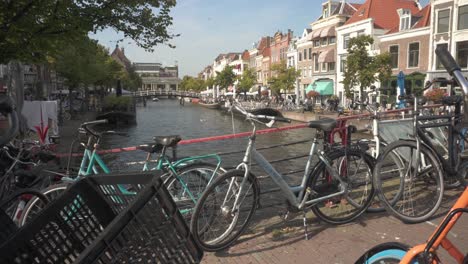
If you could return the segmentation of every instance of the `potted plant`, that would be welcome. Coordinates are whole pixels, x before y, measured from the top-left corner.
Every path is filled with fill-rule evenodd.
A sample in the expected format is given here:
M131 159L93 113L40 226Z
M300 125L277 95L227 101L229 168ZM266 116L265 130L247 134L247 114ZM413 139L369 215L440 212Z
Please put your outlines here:
M440 102L445 95L446 94L445 90L438 88L434 88L426 92L424 96L426 97L428 101L432 101L432 102L436 103Z

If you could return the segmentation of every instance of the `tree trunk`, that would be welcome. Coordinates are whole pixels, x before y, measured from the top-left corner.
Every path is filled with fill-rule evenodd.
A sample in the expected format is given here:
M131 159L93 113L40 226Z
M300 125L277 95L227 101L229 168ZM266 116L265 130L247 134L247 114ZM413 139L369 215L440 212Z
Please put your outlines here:
M8 93L12 98L16 105L16 107L19 117L19 124L20 132L23 133L27 129L26 125L26 121L20 113L21 113L24 102L24 69L22 63L18 61L13 61L9 63L8 84Z

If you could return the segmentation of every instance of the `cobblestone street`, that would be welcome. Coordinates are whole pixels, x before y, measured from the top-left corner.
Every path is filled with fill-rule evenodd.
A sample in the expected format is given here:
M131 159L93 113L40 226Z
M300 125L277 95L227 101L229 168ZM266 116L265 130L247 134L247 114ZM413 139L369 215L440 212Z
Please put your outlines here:
M277 216L264 221L268 215L274 215L285 210L282 206L268 206L256 211L257 221L250 227L250 233L241 237L235 245L225 251L213 253L205 253L203 263L335 263L353 263L367 250L380 243L394 241L405 243L409 245L414 245L422 243L428 238L460 193L460 190L446 192L443 205L434 219L428 222L411 225L404 224L395 218L391 217L386 213L368 213L363 215L356 222L340 226L334 226L319 222L312 213L308 213L308 224L309 240L304 240L304 230L302 226L302 214L286 222ZM449 234L450 240L461 250L468 251L468 216L463 216ZM442 263L454 263L454 259L447 259L444 251L442 258L447 260Z

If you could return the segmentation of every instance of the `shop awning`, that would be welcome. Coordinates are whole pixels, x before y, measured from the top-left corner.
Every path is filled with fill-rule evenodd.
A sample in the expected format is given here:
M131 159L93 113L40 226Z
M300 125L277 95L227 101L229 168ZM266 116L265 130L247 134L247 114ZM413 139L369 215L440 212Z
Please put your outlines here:
M332 80L320 80L322 81L317 81L312 84L311 84L305 89L306 95L309 91L314 90L320 94L321 95L333 95L334 93L334 85Z
M331 49L321 52L318 58L318 62L321 63L327 63L334 62L336 61L335 56L335 54L334 49Z
M322 30L323 29L316 29L318 30L313 30L312 35L312 39L315 39L320 38Z
M332 37L336 36L335 28L334 26L330 26L330 27L323 28L321 31L320 37L323 38L328 37Z

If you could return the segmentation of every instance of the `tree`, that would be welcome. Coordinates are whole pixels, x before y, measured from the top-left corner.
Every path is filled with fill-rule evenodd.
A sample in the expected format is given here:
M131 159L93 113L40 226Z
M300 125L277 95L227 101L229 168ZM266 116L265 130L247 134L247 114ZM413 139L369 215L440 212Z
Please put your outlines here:
M233 69L231 66L227 65L220 73L219 71L215 79L215 84L220 86L222 88L226 88L233 84L236 79L236 75L234 74Z
M349 43L347 60L346 61L346 66L344 72L344 80L341 82L344 84L345 92L347 98L352 98L352 89L356 86L358 86L361 94L365 88L369 87L377 81L384 82L391 76L390 56L386 53L374 56L370 56L368 52L368 47L374 43L374 39L370 36L366 35L362 35L351 39Z
M107 28L112 28L119 32L123 32L124 36L132 39L141 47L151 52L157 44L166 42L177 35L171 34L167 29L172 23L172 18L169 14L170 9L176 5L176 0L117 0L83 1L44 0L40 1L26 0L12 0L10 1L0 1L0 63L7 63L11 60L20 60L30 62L44 60L47 55L60 51L64 40L71 42L77 37Z
M179 86L180 89L184 91L195 91L197 92L205 90L206 84L205 86L205 81L201 79L192 77L190 76L184 76Z
M256 73L253 69L249 68L246 68L238 79L239 81L238 85L240 93L241 92L248 92L251 87L255 85L256 81Z
M274 72L273 76L271 80L271 84L270 88L274 94L279 95L282 89L288 91L294 89L294 85L297 79L301 74L300 70L296 70L293 66L288 68L284 60L277 64L274 64L271 68L272 72Z

